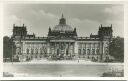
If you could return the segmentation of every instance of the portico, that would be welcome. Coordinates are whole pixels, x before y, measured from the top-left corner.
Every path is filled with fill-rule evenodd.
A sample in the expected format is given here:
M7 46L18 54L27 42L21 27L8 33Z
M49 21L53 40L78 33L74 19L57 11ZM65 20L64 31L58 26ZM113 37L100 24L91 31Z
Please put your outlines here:
M76 54L74 54L74 50L75 46L73 45L75 45L75 41L73 40L51 40L50 43L50 55L53 56L58 56L63 58L64 59L67 57L72 57Z

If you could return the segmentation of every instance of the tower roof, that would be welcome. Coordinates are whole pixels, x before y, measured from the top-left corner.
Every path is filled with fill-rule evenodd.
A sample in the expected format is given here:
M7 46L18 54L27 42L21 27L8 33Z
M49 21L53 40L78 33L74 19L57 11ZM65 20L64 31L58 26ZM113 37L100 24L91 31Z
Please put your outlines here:
M71 26L66 24L66 19L64 18L63 13L59 21L59 24L54 27L53 30L54 31L73 31L73 28Z
M66 24L66 20L63 15L62 13L62 16L59 22L59 24Z

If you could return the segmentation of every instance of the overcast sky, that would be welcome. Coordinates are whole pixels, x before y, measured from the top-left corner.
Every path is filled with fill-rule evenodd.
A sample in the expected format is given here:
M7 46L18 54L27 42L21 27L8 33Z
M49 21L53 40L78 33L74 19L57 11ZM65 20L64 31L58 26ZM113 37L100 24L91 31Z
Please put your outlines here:
M71 25L72 28L76 27L78 36L88 36L92 33L93 34L97 34L100 24L103 24L103 26L110 26L110 24L113 24L113 35L116 36L122 36L123 38L123 28L124 24L123 15L124 17L123 5L119 4L79 4L5 4L4 7L4 35L8 35L8 36L12 35L13 24L19 25L19 26L24 23L27 27L27 29L29 34L35 33L37 37L38 36L47 36L49 26L52 28L59 23L59 19L61 18L61 14L63 13L68 25Z

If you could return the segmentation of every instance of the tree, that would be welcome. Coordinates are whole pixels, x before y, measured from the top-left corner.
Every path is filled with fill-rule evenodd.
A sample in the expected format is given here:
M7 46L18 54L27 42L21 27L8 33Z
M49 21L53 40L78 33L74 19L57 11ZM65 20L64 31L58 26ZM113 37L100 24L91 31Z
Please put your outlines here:
M11 60L12 56L12 47L11 43L12 43L10 38L8 36L4 36L3 39L3 58L10 58Z
M109 46L110 55L112 55L115 59L116 60L122 62L124 62L124 38L118 37L114 38L113 39Z

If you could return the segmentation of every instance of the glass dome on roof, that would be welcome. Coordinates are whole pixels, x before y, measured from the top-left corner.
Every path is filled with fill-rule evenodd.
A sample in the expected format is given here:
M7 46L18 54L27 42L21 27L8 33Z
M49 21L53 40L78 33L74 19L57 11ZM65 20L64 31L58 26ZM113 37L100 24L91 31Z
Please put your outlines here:
M55 31L73 31L73 28L71 26L67 25L59 25L61 24L57 25L52 29Z
M60 20L59 25L56 25L53 29L53 31L73 31L73 28L69 25L66 24L66 20L63 16L63 15L62 13L62 18Z

